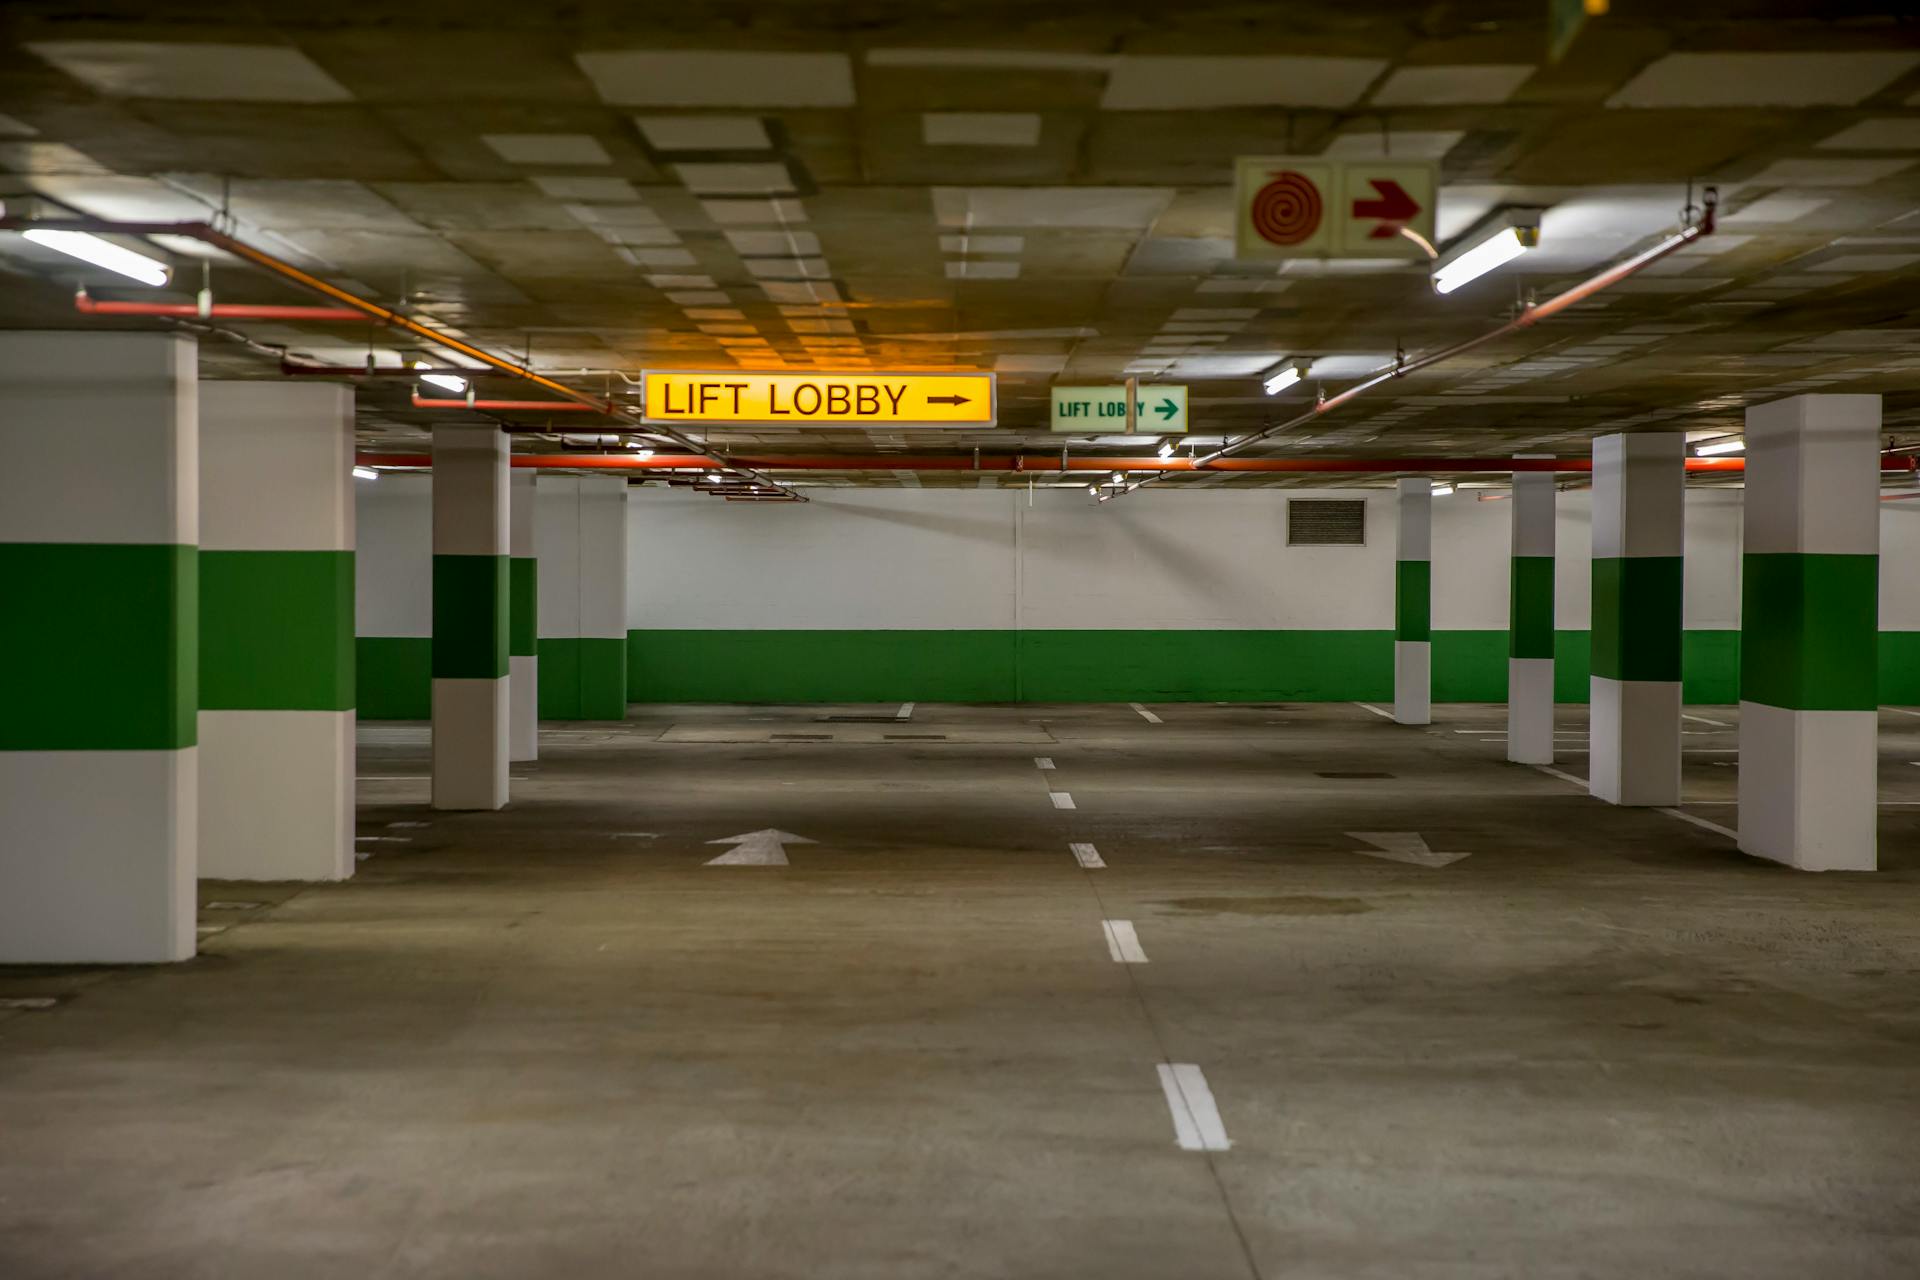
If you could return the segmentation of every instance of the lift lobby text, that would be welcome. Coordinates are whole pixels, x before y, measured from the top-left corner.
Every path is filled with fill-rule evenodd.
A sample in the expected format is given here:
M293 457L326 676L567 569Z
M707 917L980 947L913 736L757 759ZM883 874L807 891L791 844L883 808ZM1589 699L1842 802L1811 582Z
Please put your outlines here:
M779 425L992 426L996 420L995 379L991 373L954 374L884 373L839 374L648 371L643 374L644 421L661 424L716 423Z

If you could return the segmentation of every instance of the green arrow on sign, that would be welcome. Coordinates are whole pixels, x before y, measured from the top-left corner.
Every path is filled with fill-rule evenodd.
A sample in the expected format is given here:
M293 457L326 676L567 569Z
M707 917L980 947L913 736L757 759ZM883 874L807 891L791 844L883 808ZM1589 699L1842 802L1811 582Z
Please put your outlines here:
M1173 417L1178 411L1178 406L1170 397L1162 401L1156 408L1164 421Z

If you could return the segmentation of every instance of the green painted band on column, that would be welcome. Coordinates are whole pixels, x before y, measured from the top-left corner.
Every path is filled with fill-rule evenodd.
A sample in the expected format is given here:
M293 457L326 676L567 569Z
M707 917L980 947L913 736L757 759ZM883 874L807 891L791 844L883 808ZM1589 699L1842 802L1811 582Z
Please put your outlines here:
M1398 560L1396 564L1396 588L1395 635L1399 641L1430 641L1431 562L1424 560Z
M1872 710L1878 706L1878 556L1872 555L1771 553L1744 555L1742 569L1741 699L1792 710Z
M1516 556L1511 558L1510 593L1509 657L1525 659L1554 657L1554 558L1550 556Z
M509 652L511 656L537 656L537 560L532 557L512 557L510 564L510 589Z
M173 750L197 744L199 617L199 556L193 545L0 543L0 671L5 672L5 702L0 707L0 750Z
M433 629L432 676L437 679L498 679L508 673L509 571L507 556L436 554L433 558Z
M1683 562L1681 556L1598 558L1592 561L1592 675L1615 680L1676 681L1682 680L1682 642Z
M348 710L355 707L354 596L354 553L349 550L278 551L204 550L200 554L200 707L212 710Z
M626 638L581 637L577 638L541 638L539 644L538 710L542 719L624 719L628 686Z

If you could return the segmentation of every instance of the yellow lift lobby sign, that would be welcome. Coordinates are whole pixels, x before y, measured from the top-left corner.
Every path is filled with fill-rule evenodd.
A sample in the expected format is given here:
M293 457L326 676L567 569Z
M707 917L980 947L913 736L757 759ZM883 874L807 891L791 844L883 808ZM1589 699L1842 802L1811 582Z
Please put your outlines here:
M778 373L649 371L643 372L643 410L646 423L673 425L700 423L767 426L968 427L993 426L996 420L995 377L990 373L935 374L915 373Z

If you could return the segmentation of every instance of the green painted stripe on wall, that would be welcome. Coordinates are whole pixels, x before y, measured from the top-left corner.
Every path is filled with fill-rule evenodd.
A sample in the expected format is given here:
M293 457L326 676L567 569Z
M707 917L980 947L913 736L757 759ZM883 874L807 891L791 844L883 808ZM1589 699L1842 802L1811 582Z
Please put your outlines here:
M1426 641L1430 639L1431 562L1424 560L1397 560L1396 565L1395 634L1397 639L1405 641Z
M7 672L5 705L0 708L0 750L171 750L197 744L199 620L199 554L193 545L0 543L0 671Z
M636 701L804 702L898 700L977 702L1023 701L1372 699L1391 696L1392 633L1383 631L849 631L837 630L717 631L630 631L630 698Z
M509 556L435 554L433 558L433 629L432 673L435 678L498 679L508 675L509 585Z
M540 666L538 688L539 716L544 719L573 720L615 720L624 718L628 699L628 641L619 638L583 637L579 638L541 638L538 643Z
M1030 645L1014 645L1011 632L728 632L632 631L626 641L631 700L744 702L871 701L1331 701L1390 697L1392 633L1384 630L1323 632L1060 631ZM358 644L358 709L362 719L426 719L430 716L431 643L427 638L360 637ZM1508 631L1434 631L1433 696L1438 702L1504 701ZM1731 630L1687 631L1682 648L1683 697L1691 704L1731 704L1739 699L1740 632ZM1884 632L1880 638L1880 698L1891 705L1920 705L1920 632ZM1555 631L1555 697L1558 702L1583 705L1589 697L1589 633L1581 630ZM829 679L807 664L830 659L858 665ZM561 663L556 640L541 641L543 685L549 661ZM543 698L542 717L572 718L552 713Z
M1509 656L1515 658L1546 658L1554 655L1555 637L1553 624L1554 606L1554 558L1550 556L1515 556L1510 560L1510 627Z
M431 719L432 639L425 637L358 637L356 641L356 693L358 717L363 720L374 719L420 720Z
M1507 696L1507 631L1435 631L1432 641L1433 700L1437 702L1504 702ZM1740 635L1734 630L1697 630L1684 633L1682 648L1683 698L1691 704L1728 704L1738 700ZM1590 633L1580 630L1556 630L1552 655L1555 661L1554 701L1584 705L1590 697Z
M1880 701L1884 704L1909 706L1920 705L1920 632L1884 631L1878 634L1878 686Z
M1877 674L1878 556L1872 555L1770 553L1744 555L1742 569L1742 634L1741 699L1793 710L1865 710L1878 706Z
M222 710L349 710L355 706L354 595L354 553L350 551L204 551L200 551L200 708Z
M532 557L512 557L510 561L509 656L536 656L537 650L537 559Z
M1596 558L1592 562L1592 675L1619 680L1670 681L1682 679L1682 610L1683 562L1681 556Z

